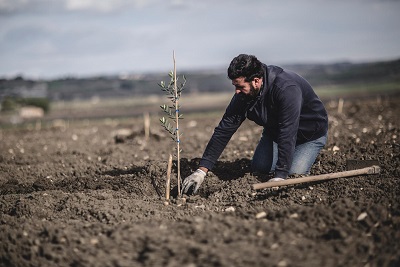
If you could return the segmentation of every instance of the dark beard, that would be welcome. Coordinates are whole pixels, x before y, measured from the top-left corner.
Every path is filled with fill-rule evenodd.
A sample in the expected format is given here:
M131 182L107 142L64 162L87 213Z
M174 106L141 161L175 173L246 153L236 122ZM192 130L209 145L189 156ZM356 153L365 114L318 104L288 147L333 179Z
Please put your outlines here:
M250 85L250 89L249 94L247 94L239 93L242 99L243 100L247 102L249 102L255 99L258 95L259 91L255 89L252 85Z
M258 95L259 91L255 89L255 86L254 88L251 84L250 87L250 91L248 95L252 98L254 98Z

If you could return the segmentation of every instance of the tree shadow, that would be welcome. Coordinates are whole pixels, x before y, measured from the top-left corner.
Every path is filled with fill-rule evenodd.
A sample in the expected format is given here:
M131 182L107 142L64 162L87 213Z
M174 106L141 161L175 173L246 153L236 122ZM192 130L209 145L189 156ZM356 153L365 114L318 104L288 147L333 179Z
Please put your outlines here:
M136 166L126 169L119 169L115 168L110 170L105 171L101 174L119 178L123 178L124 175L131 175L145 177L149 178L152 185L157 194L161 197L163 196L164 185L167 171L167 166L165 161L162 165L158 162L149 161L143 166ZM243 158L244 159L237 159L234 161L217 161L212 171L212 172L219 180L226 181L235 180L243 177L247 174L251 172L250 168L251 160ZM182 181L196 170L199 166L201 158L192 158L194 159L181 158L181 179ZM176 181L171 180L171 196L174 197L178 195L178 191ZM175 177L176 176L177 170L177 160L173 160L172 172Z
M211 172L215 175L221 180L226 181L231 180L235 180L244 177L246 173L250 173L251 160L247 159L237 159L234 161L217 161L213 168ZM182 157L181 162L181 175L183 180L188 176L192 174L199 166L201 158L194 158L190 160ZM176 162L174 160L174 166L176 166Z
M232 162L230 161L218 161L215 165L212 171L220 180L226 181L231 180L235 180L244 177L246 174L251 172L250 165L251 167L251 160L247 159L238 159Z
M234 161L217 161L213 168L211 172L221 180L225 181L234 180L244 177L247 174L251 172L251 159L241 158L243 159L237 159ZM181 175L183 180L188 176L192 174L199 166L201 158L194 158L190 160L182 157L181 162ZM266 175L259 175L259 180L262 182ZM176 161L174 161L174 166L176 166Z
M134 166L134 167L127 169L119 169L115 168L111 170L104 171L102 174L111 176L116 177L124 175L133 175L143 173L145 168L144 166Z

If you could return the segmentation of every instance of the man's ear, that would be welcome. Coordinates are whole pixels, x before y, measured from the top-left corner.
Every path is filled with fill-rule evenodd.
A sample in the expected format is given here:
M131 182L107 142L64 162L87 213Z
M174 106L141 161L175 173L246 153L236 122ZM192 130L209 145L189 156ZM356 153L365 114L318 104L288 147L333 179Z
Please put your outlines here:
M257 77L253 79L252 83L253 87L257 88L261 88L262 80L261 78L257 78Z

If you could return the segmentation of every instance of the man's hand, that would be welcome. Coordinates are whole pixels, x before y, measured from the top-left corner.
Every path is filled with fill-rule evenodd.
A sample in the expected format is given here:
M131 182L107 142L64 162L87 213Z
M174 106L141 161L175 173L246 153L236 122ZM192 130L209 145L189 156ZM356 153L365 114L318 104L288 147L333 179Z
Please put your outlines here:
M276 178L272 178L267 181L269 182L273 182L282 181L286 180L284 178L274 177Z
M197 169L195 172L186 178L184 180L182 186L182 191L185 195L191 187L194 186L193 193L194 194L196 193L200 186L203 182L206 175L206 174L207 173L200 169Z

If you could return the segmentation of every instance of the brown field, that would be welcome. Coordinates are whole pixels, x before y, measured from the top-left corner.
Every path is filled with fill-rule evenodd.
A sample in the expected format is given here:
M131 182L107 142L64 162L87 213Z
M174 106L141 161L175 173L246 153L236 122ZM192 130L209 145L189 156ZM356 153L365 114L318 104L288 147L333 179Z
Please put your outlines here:
M44 123L36 122L27 127L11 127L0 131L0 266L281 266L400 266L400 98L346 99L342 113L338 113L337 101L327 101L326 106L330 117L329 142L312 168L312 175L345 171L347 159L374 159L379 161L382 173L256 191L251 189L251 185L267 178L254 177L249 170L250 160L262 130L247 120L236 133L213 170L195 196L185 196L186 201L176 199L176 169L173 170L172 199L170 205L163 205L168 155L172 152L172 142L158 123L158 115L152 116L150 138L145 140L142 117L70 121L60 120ZM182 122L182 177L186 176L196 169L199 158L222 114L219 105L217 111L210 113L189 113ZM83 111L78 107L73 107L69 112ZM194 104L187 103L187 108L195 109ZM124 128L129 135L121 135Z

